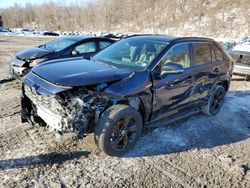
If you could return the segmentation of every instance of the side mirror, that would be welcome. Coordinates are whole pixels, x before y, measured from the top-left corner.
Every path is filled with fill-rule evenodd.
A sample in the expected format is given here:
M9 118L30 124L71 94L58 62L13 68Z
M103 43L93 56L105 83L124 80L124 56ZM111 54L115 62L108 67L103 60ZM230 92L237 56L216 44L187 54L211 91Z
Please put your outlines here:
M75 56L80 54L79 53L77 50L73 50L71 53L71 55Z
M162 74L179 74L183 72L184 70L183 66L179 64L170 62L170 63L165 64L167 65L162 66L161 70Z

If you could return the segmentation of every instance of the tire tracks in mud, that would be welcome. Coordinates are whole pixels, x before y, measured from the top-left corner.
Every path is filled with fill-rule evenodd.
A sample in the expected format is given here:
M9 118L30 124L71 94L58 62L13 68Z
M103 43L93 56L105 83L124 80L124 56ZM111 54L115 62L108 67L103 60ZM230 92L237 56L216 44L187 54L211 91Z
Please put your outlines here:
M11 117L17 115L19 115L21 113L18 111L10 113L0 115L0 118L4 118Z
M5 78L0 80L0 84L3 84L11 82L15 80L15 78L13 77L9 77L11 78Z
M0 88L1 86L4 90L13 89L21 89L21 85L22 81L15 78L11 76L9 77L7 77L0 79Z
M250 178L250 170L249 165L245 160L241 161L237 159L237 156L227 155L222 155L224 154L218 155L213 155L206 153L205 153L201 155L203 158L207 158L208 160L213 162L213 166L217 166L219 169L223 169L225 173L225 176L231 176L231 178L235 178L243 182L246 178ZM246 187L250 187L250 182L248 181L245 182L249 185ZM237 173L237 177L236 175Z
M12 117L19 114L20 112L20 99L19 101L20 85L21 85L20 81L12 77L7 77L5 78L0 80L0 92L1 96L0 107L0 119L11 117Z
M21 110L20 106L22 105L18 104L11 106L12 105L8 103L9 106L6 108L0 107L0 119L5 118L12 117L17 115L18 117L20 114L20 110ZM6 103L2 103L2 104L0 103L2 105L6 105Z
M152 168L158 171L164 175L172 180L174 184L177 184L184 188L189 187L206 187L206 183L199 179L195 178L185 170L177 166L168 160L166 159L157 159L157 161L153 160L155 159L151 159L143 158L144 162L150 166Z

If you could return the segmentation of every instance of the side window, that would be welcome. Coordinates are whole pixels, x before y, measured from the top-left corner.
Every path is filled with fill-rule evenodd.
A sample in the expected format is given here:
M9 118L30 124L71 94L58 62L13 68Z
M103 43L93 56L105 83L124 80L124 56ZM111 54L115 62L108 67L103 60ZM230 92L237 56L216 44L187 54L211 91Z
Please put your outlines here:
M99 41L99 47L101 50L107 47L113 43L106 41Z
M84 53L88 53L95 52L96 50L96 43L94 42L87 42L85 43L84 43L75 47L75 50L81 54Z
M224 59L224 57L222 53L218 47L214 45L213 46L216 56L216 60L219 61L223 61Z
M196 65L200 65L204 64L211 63L211 58L210 45L205 43L199 43L201 44L196 43L194 45L193 43L194 57L194 64Z
M210 45L210 48L212 56L212 62L216 62L216 58L215 51L212 45Z
M175 63L179 64L183 66L183 68L189 68L190 66L190 60L189 49L189 45L187 44L179 44L177 45L168 51L166 55L165 55L161 61L161 66L166 65L166 64L172 62L170 63Z

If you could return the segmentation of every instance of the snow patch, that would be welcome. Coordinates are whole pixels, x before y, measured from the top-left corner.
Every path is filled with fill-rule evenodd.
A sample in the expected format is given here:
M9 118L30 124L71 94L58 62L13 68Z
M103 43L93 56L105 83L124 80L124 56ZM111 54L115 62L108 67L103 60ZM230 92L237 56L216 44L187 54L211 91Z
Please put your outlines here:
M230 92L227 96L220 112L216 116L210 117L200 114L195 115L176 123L158 128L141 138L135 146L125 157L136 157L168 154L190 150L197 148L200 149L204 149L232 143L240 141L249 137L250 135L250 91L239 91L235 92Z

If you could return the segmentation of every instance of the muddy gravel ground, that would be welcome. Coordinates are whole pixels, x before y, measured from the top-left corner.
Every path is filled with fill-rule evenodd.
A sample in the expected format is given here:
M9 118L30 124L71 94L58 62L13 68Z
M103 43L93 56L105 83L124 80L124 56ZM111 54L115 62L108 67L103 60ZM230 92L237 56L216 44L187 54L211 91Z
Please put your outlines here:
M209 117L199 114L171 125L145 132L133 149L123 157L117 158L106 156L97 149L93 141L93 135L88 135L82 140L75 140L70 137L57 138L44 127L34 127L26 123L21 125L19 116L20 104L19 96L21 82L12 79L8 72L8 64L13 54L19 50L41 44L53 38L9 37L0 37L0 187L250 187L250 82L239 79L234 80L227 95L222 109L219 114L214 117ZM159 125L165 125L162 120Z

